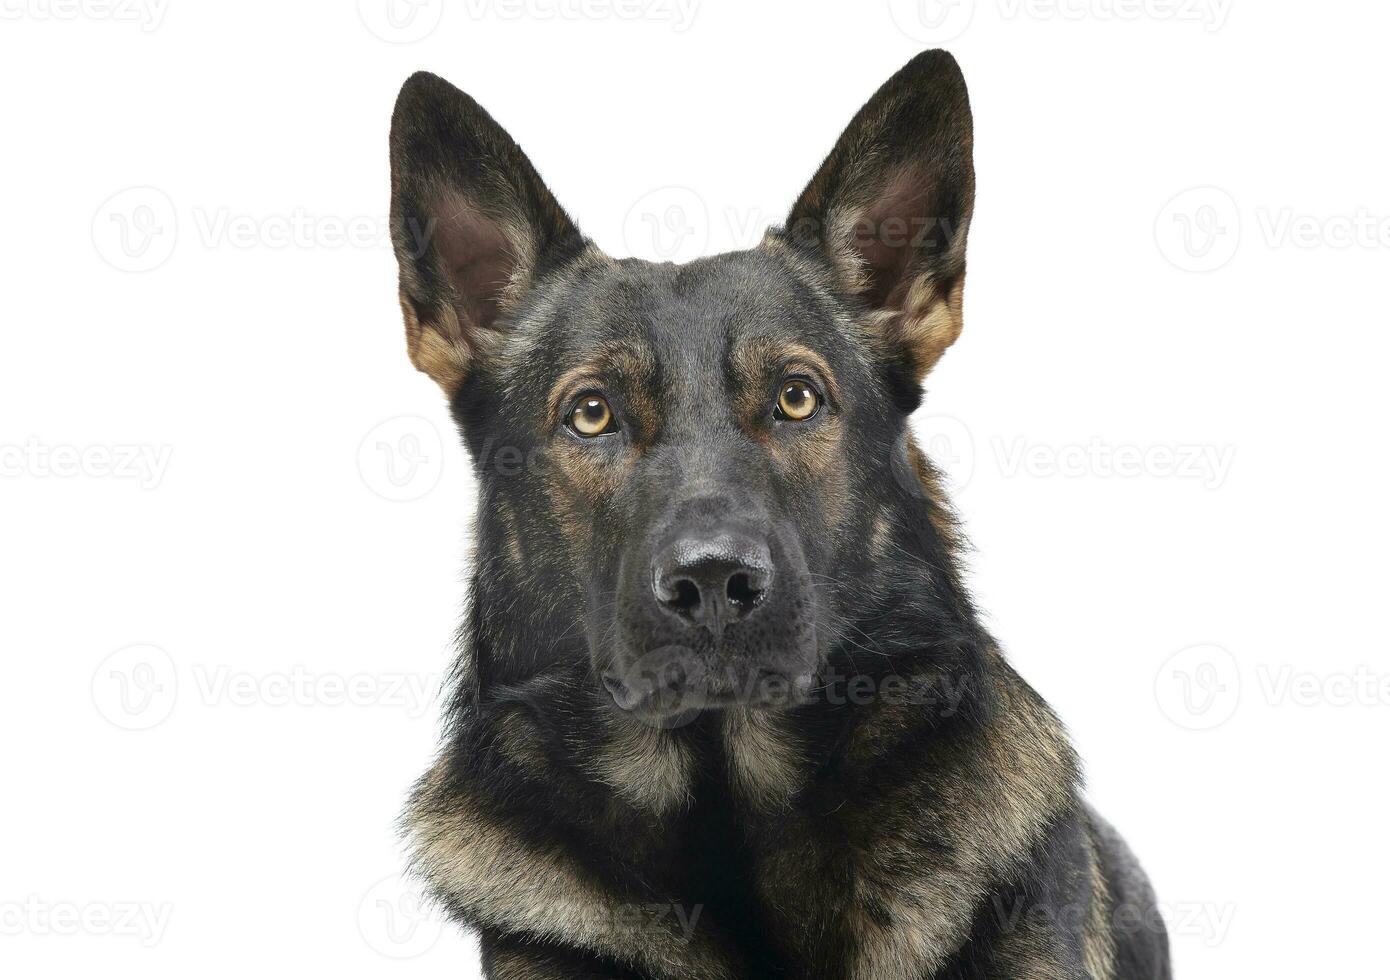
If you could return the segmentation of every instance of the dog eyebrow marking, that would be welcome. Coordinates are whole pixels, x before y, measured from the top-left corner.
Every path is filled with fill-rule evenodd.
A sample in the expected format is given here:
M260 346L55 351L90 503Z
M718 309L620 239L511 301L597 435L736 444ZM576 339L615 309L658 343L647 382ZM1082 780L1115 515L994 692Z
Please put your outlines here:
M585 386L601 388L605 381L617 380L624 384L628 398L625 404L630 416L635 413L634 421L642 423L636 430L645 434L654 431L657 419L655 406L646 393L655 375L655 363L650 351L643 346L629 341L612 341L600 345L595 353L579 364L565 371L552 386L547 399L546 422L548 429L558 425L569 399L580 394Z
M819 353L798 342L765 335L758 335L743 340L732 350L729 360L734 376L746 388L760 387L771 372L778 371L787 375L801 373L807 374L823 383L833 404L841 405L841 393L829 364Z
M768 334L755 334L731 345L726 364L732 407L738 423L748 437L762 445L781 474L817 483L818 501L825 524L836 535L848 530L852 502L846 474L841 464L846 432L840 413L846 408L840 388L826 358L799 341ZM780 381L794 374L806 375L823 387L830 411L816 422L780 438L771 414Z
M814 350L797 341L764 334L745 338L732 345L727 357L727 373L732 391L730 397L734 411L751 436L761 442L768 443L771 437L766 423L773 402L777 396L776 386L784 378L802 374L824 387L831 408L838 409L843 405L841 391L826 359Z

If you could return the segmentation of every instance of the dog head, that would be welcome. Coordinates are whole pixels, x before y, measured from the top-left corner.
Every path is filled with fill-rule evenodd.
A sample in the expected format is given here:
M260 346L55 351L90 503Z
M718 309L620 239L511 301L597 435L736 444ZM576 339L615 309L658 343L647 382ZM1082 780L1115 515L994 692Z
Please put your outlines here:
M730 703L793 703L812 686L831 646L867 601L874 554L892 534L880 504L901 490L906 418L919 401L921 380L960 332L965 241L973 202L970 113L963 78L949 54L924 52L892 77L858 113L788 215L756 248L676 265L607 257L582 235L516 144L475 101L436 76L420 73L405 82L391 131L392 225L410 358L444 389L477 467L481 492L479 584L525 625L489 669L514 676L576 652L573 638L583 638L597 683L620 709L660 722Z

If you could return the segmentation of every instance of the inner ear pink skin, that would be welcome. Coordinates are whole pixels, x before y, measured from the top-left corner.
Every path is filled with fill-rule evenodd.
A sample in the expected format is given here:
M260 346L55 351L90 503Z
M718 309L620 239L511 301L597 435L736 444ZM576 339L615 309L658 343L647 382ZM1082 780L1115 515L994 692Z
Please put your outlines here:
M855 227L853 243L868 267L870 284L864 296L875 306L884 306L898 292L905 291L908 266L916 252L915 245L932 234L931 224L942 219L926 214L932 195L926 176L915 167L906 167L899 170L890 182L871 203Z
M461 322L471 329L487 329L495 322L502 294L510 282L517 267L519 259L500 222L486 216L460 195L451 195L441 202L433 234L433 239L441 265L455 292L455 306Z

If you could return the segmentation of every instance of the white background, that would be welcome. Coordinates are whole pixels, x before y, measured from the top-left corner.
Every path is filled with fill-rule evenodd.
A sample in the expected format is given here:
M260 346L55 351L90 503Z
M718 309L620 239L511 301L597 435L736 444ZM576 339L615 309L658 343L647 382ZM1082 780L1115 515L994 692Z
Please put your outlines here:
M738 2L726 0L474 0L387 10L385 0L328 4L3 0L0 41L4 147L0 193L0 535L4 668L0 691L0 971L9 976L473 976L472 944L423 912L401 882L393 819L436 744L438 686L460 605L473 482L435 386L406 362L386 228L388 115L401 80L425 66L473 93L518 138L583 228L611 253L676 258L751 244L787 207L856 108L918 49L946 42L963 64L975 106L978 191L964 337L934 374L918 424L952 482L974 545L971 582L1013 661L1063 715L1087 761L1091 794L1145 861L1168 914L1181 978L1366 976L1383 969L1387 720L1386 366L1390 207L1384 5L1221 0Z

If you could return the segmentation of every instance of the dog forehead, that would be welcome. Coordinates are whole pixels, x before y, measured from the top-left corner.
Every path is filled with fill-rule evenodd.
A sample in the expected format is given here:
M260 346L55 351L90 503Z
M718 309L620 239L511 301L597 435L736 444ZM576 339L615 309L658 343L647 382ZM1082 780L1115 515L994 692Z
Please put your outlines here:
M787 341L813 339L828 323L812 288L792 267L757 249L709 257L682 265L627 259L613 261L553 283L541 295L535 314L525 322L516 364L544 365L554 374L614 351L648 360L671 383L683 376L711 376L721 371L731 351L752 335L779 337Z

